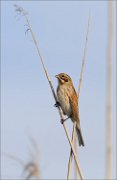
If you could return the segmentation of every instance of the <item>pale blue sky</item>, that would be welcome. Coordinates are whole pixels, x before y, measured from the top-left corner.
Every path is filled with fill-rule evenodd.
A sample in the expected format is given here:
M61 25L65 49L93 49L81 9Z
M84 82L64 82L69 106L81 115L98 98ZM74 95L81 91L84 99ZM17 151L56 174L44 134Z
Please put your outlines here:
M65 179L67 172L67 166L70 148L62 126L59 121L59 116L57 110L53 106L55 102L53 98L42 68L41 64L34 45L31 41L30 35L25 35L25 22L23 17L17 20L13 5L17 4L24 7L28 11L32 26L40 46L41 51L53 83L55 90L58 85L54 76L58 73L63 72L68 73L72 78L76 89L77 89L83 53L89 10L91 14L91 22L88 45L87 60L86 66L83 78L83 82L80 99L80 114L82 130L86 146L83 148L78 148L78 153L80 164L86 179L104 179L105 171L105 128L106 82L107 39L107 1L63 1L59 1L55 2L51 1L1 1L1 46L1 92L2 99L1 103L2 121L1 127L2 135L2 151L25 160L29 158L30 148L29 135L33 136L39 145L40 155L40 159L41 177L45 179ZM7 158L2 155L2 179L15 179L19 177L22 171L18 163ZM116 116L115 114L116 104L115 100L116 96L115 82L116 68L115 36L114 35L113 58L113 178L115 178L115 136ZM72 124L69 119L66 124L71 133L72 128Z

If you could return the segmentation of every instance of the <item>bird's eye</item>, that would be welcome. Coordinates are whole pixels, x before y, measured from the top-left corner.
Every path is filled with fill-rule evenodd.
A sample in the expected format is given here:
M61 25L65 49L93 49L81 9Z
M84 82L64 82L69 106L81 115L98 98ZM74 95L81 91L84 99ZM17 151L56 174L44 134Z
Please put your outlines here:
M64 75L61 76L64 78Z

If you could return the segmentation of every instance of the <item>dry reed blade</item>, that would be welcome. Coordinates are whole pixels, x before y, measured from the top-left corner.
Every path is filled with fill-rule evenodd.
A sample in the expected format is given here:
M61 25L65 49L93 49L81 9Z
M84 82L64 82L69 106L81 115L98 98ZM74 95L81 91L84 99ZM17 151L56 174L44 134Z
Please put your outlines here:
M39 155L38 148L36 142L35 143L34 138L32 143L34 144L32 146L34 147L35 151L32 155L31 160L28 160L28 162L25 162L21 159L17 157L16 157L13 155L8 154L4 153L6 157L10 158L10 159L14 160L19 163L22 167L23 170L20 178L21 180L21 176L22 177L27 180L27 179L34 178L32 177L40 179L40 168L38 163ZM31 140L32 142L32 139Z

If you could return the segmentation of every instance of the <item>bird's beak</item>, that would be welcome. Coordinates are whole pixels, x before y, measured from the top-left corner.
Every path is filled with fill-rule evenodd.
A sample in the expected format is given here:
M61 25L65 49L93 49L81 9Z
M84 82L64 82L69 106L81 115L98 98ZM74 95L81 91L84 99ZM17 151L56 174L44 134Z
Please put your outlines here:
M54 76L58 79L59 79L59 75Z

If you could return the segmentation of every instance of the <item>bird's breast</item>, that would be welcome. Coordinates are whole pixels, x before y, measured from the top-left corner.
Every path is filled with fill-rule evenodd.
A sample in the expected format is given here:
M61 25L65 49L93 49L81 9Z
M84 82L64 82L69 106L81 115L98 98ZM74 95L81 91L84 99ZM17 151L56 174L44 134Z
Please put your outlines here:
M59 102L62 109L65 115L70 116L71 116L71 109L69 95L69 90L66 86L62 85L60 86L59 86L57 90L57 94L58 102Z

